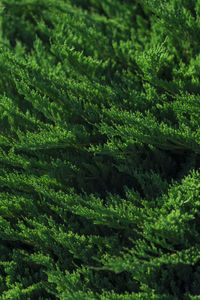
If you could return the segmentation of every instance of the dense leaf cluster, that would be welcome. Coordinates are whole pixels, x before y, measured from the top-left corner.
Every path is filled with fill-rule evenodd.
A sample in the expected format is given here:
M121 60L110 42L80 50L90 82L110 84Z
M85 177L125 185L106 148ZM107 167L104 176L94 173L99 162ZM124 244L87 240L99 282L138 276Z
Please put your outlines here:
M153 299L157 300L200 299L200 120L199 116L200 102L200 54L199 47L200 25L200 1L195 0L0 0L0 291L1 299L25 300L32 299L110 300Z

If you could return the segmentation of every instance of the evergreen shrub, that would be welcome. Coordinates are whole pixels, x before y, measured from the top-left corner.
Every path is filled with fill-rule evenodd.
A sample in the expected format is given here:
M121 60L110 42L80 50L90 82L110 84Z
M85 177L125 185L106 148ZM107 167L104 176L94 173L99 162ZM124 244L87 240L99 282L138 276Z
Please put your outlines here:
M144 299L169 300L200 299L200 117L200 0L0 0L0 7L0 299L118 300Z

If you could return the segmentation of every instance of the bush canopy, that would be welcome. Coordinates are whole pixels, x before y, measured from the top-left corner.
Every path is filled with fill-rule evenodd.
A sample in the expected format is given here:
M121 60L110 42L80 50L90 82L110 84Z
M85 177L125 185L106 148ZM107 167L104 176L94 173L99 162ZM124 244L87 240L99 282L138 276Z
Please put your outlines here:
M0 5L0 297L4 300L54 299L69 300L177 300L200 299L200 113L200 0L1 0Z

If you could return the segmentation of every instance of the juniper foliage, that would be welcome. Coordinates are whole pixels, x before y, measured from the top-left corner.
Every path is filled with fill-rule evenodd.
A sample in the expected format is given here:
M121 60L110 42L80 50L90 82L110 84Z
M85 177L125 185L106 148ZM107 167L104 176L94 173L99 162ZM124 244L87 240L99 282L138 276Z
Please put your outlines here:
M200 299L200 293L200 128L199 114L200 102L200 60L199 45L200 23L200 1L174 0L163 1L132 0L1 0L0 5L0 205L0 289L1 299L123 300L142 299Z

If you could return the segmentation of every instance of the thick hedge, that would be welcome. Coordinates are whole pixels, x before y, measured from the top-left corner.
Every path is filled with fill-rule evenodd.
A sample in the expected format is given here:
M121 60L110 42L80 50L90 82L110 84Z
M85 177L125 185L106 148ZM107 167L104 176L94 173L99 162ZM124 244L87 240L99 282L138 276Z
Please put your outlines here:
M91 300L172 299L200 299L200 117L200 0L1 0L0 5L0 208L0 299L26 300L31 299Z

